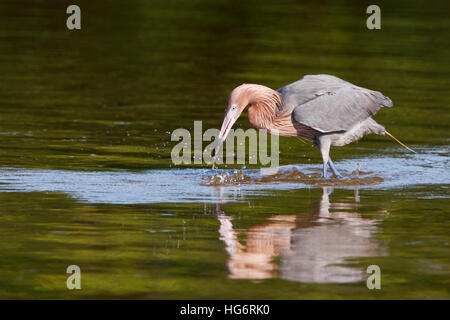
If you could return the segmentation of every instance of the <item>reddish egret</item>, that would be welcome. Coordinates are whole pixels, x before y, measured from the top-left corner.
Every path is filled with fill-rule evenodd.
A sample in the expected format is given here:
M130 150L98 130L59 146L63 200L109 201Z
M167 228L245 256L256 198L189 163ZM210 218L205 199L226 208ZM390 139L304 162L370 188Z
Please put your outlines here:
M219 149L232 127L247 105L250 105L248 116L250 123L257 129L266 129L268 133L302 138L310 141L320 150L323 161L323 178L328 179L327 169L328 165L336 178L342 178L329 155L330 146L343 146L355 141L370 133L381 135L387 135L410 151L415 152L386 131L384 127L376 122L371 118L381 107L392 107L392 101L381 93L357 86L334 76L328 75L306 75L301 79L276 90L258 84L243 84L235 88L229 96L224 119L214 152L213 169Z

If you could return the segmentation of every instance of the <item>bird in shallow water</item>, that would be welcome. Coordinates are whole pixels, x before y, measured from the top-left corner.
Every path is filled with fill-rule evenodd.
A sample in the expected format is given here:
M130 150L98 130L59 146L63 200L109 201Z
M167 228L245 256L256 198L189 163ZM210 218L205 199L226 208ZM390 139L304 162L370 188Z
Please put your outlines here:
M323 178L328 179L328 166L336 178L342 178L329 155L331 146L343 146L360 139L366 134L387 135L411 152L415 152L386 131L384 127L371 118L383 107L392 107L393 103L390 99L379 92L357 86L334 76L322 74L324 75L306 75L301 79L276 90L258 84L243 84L235 88L230 94L225 112L225 116L214 151L213 170L218 152L235 122L248 104L248 116L250 123L257 129L265 129L270 134L303 138L312 142L320 150L323 160Z

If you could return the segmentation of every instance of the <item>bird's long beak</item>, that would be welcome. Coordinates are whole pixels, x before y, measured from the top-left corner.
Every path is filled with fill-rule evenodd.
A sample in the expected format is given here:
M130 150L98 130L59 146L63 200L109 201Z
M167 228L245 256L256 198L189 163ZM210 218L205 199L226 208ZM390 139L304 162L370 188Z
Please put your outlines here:
M228 112L225 117L218 137L217 142L213 151L213 157L212 169L214 169L216 160L224 141L225 141L234 123L236 122L237 118L229 112Z

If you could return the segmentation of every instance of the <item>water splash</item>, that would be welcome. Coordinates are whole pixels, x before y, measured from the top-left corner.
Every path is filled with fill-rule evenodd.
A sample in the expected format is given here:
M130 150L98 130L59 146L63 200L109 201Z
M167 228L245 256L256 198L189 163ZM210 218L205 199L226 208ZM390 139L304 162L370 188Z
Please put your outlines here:
M364 172L357 169L350 173L343 171L344 179L337 179L333 177L327 180L322 178L321 170L316 168L307 168L302 171L295 166L282 167L274 174L269 176L265 175L259 175L259 170L236 170L232 172L225 171L203 176L203 185L218 186L238 186L250 184L273 184L292 183L315 186L368 186L382 183L385 180L372 172Z

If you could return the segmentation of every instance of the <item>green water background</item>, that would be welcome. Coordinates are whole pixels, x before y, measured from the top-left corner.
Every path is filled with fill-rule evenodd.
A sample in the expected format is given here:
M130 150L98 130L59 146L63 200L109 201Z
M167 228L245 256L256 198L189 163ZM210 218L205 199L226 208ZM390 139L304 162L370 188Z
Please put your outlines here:
M448 1L378 1L382 14L382 29L370 31L366 27L368 1L282 1L274 3L251 1L78 1L82 14L82 30L70 32L65 26L69 1L7 1L0 2L0 167L61 169L89 171L168 169L172 168L170 133L177 128L193 128L193 120L203 120L203 129L220 127L227 96L234 87L244 82L264 84L275 89L309 74L329 73L362 86L381 91L394 101L394 108L383 110L374 118L411 147L447 147L449 139L449 8ZM356 268L378 263L383 269L383 290L369 291L363 282L347 284L310 284L274 279L260 281L228 279L227 255L218 235L219 222L203 203L181 204L115 205L87 203L61 193L0 192L0 298L229 298L449 298L449 257L448 184L361 192L361 203L356 211L369 219L389 211L389 218L383 218L376 236L388 254L382 257L352 258ZM273 191L272 195L252 199L252 206L242 202L224 204L221 209L236 219L241 234L275 214L307 215L323 191L313 188L290 191ZM388 150L395 155L403 152L387 137L368 136L360 142L331 151L335 161L373 155L379 150ZM308 145L302 145L296 139L280 138L281 164L298 163L320 164L320 154ZM83 266L83 290L68 291L65 285L67 264ZM351 202L352 191L336 190L331 197L334 201ZM245 114L236 127L250 128ZM428 199L419 199L416 193L428 193Z

